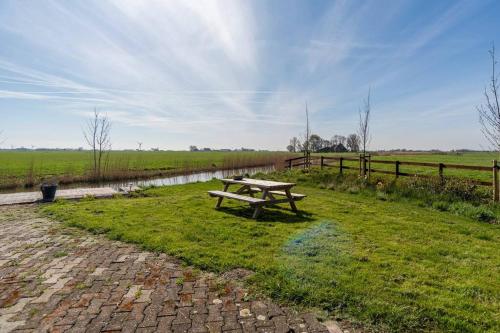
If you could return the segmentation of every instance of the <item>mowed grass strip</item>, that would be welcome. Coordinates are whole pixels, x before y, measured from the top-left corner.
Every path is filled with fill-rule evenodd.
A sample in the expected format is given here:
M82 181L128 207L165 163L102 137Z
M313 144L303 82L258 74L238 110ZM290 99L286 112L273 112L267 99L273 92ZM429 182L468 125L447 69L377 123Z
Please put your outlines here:
M58 203L42 207L43 212L70 225L107 235L112 238L139 244L148 249L162 251L176 256L197 267L219 272L238 267L250 269L257 272L250 282L276 299L301 305L322 308L385 331L409 331L422 330L476 332L499 332L500 266L500 227L420 207L411 203L382 201L367 196L329 191L311 187L299 186L293 190L309 196L298 204L304 214L298 217L285 209L267 209L258 221L250 219L252 210L237 202L225 201L221 210L214 210L215 200L208 197L206 190L222 188L219 181L201 183L150 189L145 192L148 197Z

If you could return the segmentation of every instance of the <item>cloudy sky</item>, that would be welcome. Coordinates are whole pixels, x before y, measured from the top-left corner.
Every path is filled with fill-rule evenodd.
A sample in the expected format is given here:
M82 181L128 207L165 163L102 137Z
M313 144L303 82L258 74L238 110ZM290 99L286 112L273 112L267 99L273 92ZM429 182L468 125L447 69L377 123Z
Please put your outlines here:
M302 135L305 103L310 107L312 131L326 138L356 131L359 108L370 87L372 92L372 149L406 148L429 149L480 148L486 145L481 135L475 106L482 102L482 92L490 74L488 50L495 39L500 49L500 1L422 1L384 0L362 1L237 1L233 0L133 1L126 0L106 1L0 1L0 128L4 142L2 146L69 147L85 146L81 128L94 107L107 114L113 124L113 148L135 148L140 140L145 148L187 149L190 144L220 148L250 147L260 149L284 149L290 137Z

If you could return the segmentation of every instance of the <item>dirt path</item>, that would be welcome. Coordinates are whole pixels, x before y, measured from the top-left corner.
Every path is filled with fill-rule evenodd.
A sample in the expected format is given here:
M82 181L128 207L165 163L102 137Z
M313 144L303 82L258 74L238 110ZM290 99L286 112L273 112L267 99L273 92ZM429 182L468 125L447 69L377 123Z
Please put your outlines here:
M178 261L165 255L141 251L135 246L91 235L82 231L65 228L58 223L36 216L34 206L18 206L0 207L0 332L20 331L87 332L111 331L136 332L328 332L325 326L319 323L312 314L299 314L268 301L255 299L233 281L224 281L212 274L197 273L190 268L181 266ZM329 331L342 332L333 322Z

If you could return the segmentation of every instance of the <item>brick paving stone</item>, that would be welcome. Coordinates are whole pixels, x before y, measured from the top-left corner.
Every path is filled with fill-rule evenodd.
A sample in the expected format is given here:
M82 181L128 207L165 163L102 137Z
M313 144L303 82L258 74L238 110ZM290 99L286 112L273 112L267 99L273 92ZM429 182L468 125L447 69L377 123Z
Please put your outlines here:
M237 311L232 311L228 312L223 312L224 324L222 328L223 331L229 331L234 330L240 328L240 325L238 321L238 315Z
M173 321L175 318L175 316L162 316L164 317L159 317L158 325L157 328L159 332L167 332L171 330L171 326Z
M180 324L175 324L173 323L171 327L171 331L175 333L187 333L189 330L191 326L191 324L190 323Z
M157 323L157 315L160 311L159 307L153 305L149 305L144 311L144 318L139 326L140 327L156 327Z
M217 322L208 322L206 325L207 328L210 333L217 333L222 332L222 328L223 322L219 321Z
M56 222L37 216L33 205L0 207L0 332L119 332L276 332L280 333L299 332L327 332L327 328L317 321L313 314L296 314L265 299L260 299L250 302L242 301L247 291L229 280L223 291L218 290L221 278L211 273L194 274L192 268L184 267L179 260L166 255L141 251L136 246L108 240L103 237L91 235L81 230L69 229ZM177 285L180 278L184 279L182 285Z

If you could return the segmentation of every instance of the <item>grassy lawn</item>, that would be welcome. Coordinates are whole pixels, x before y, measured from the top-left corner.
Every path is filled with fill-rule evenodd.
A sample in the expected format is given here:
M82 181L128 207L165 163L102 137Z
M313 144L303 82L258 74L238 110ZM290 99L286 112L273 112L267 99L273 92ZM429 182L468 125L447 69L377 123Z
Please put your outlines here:
M299 186L293 190L309 196L298 204L303 216L295 216L288 210L268 208L258 221L250 219L251 210L237 203L225 201L221 210L214 210L215 201L206 194L206 190L222 188L219 181L150 189L145 192L146 197L126 198L94 201L62 202L43 207L42 212L71 225L106 234L111 238L140 244L149 249L167 252L197 267L219 272L240 266L256 272L250 283L280 301L324 309L385 331L429 330L433 331L496 332L500 331L500 227L421 207L411 203L382 201L370 196L332 191L309 186Z

